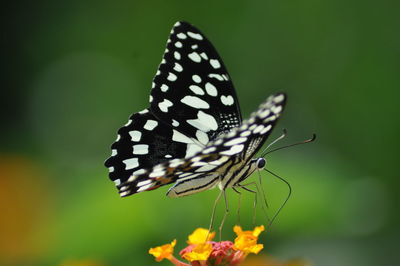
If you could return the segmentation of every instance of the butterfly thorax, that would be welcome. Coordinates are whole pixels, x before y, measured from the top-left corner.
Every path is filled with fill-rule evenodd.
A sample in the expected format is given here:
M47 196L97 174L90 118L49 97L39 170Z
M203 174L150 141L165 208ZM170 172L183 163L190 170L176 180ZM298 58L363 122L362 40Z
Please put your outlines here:
M224 179L222 179L219 185L219 189L224 189L236 186L246 179L247 178L253 173L257 170L262 170L266 164L266 160L264 158L260 157L261 158L254 158L249 161L241 161L238 163L232 166L225 175Z

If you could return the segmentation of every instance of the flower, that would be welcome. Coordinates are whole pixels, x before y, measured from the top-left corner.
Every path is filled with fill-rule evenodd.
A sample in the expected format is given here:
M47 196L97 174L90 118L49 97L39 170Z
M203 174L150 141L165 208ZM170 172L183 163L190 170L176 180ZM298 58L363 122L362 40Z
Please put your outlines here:
M155 258L157 262L159 262L166 258L167 259L171 260L173 256L173 254L174 248L176 244L176 240L174 239L170 244L166 244L161 246L158 246L154 248L150 248L149 250L149 254L153 255Z
M243 231L241 227L239 226L235 226L234 231L237 235L233 249L243 251L246 255L250 253L258 254L263 248L263 244L257 244L258 237L261 232L265 230L264 226L258 226L252 231Z
M244 261L248 254L253 253L258 254L263 248L263 244L257 244L258 237L263 230L264 232L264 226L255 227L253 231L243 231L240 226L235 226L234 231L237 235L234 243L230 241L222 241L218 242L212 241L215 236L215 233L203 228L198 228L190 234L187 241L188 246L182 250L179 253L182 258L190 262L190 265L180 261L173 256L173 250L176 243L176 239L169 244L149 249L149 253L155 256L156 260L160 261L165 258L169 260L176 266L202 265L212 265L216 266L221 265L238 265Z

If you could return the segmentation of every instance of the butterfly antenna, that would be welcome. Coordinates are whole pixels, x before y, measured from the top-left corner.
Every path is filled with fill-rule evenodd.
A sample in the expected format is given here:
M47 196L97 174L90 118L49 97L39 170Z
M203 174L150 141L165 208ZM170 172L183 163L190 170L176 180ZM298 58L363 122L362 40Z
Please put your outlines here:
M287 135L287 130L285 129L283 129L283 133L276 139L269 144L267 146L262 152L262 155L263 153L264 155L260 157L264 157L267 152L266 151L273 145L282 139ZM266 152L265 155L264 153L265 152Z
M292 189L290 184L284 179L271 171L267 169L263 169L266 171L271 174L275 177L282 181L287 185L289 190L286 198L274 215L270 221L269 225L267 226L271 227L272 224L275 219L286 204L288 201L292 193Z
M316 137L316 135L317 134L313 133L312 137L303 141L296 143L288 145L283 146L269 151L262 154L262 157L266 156L268 154L285 148L289 148L290 147L299 145L309 143L315 141ZM267 148L272 144L276 142L275 140L274 142L269 145L268 146ZM279 139L280 138L276 139L279 140Z

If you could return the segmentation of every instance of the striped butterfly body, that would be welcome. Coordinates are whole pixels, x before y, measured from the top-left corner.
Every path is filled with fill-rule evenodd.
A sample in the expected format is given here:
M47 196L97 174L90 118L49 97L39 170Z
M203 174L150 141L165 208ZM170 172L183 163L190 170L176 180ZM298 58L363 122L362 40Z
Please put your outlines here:
M261 148L281 114L287 97L282 93L274 94L265 100L256 111L252 113L249 119L242 121L239 105L235 90L224 64L213 46L198 29L185 22L177 22L172 29L163 58L153 81L150 98L150 107L132 115L126 125L119 129L117 139L112 145L112 156L106 160L105 165L109 170L110 179L116 184L121 197L144 191L152 190L166 184L175 183L167 192L168 197L178 197L192 194L218 186L222 190L237 186L257 169L262 169L266 162L264 158L254 158L255 154Z

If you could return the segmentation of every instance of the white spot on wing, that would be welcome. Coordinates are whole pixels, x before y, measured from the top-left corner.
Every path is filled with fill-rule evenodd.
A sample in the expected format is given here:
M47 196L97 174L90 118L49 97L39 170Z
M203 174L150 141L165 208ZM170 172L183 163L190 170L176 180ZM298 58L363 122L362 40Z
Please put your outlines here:
M221 101L223 104L228 106L233 105L234 101L233 97L230 95L226 96L222 95L220 99L221 99Z
M141 186L140 187L151 183L153 181L151 180L146 180L138 182L137 186Z
M177 78L177 76L173 73L170 72L168 75L167 79L170 81L172 81L172 82L176 80Z
M194 82L199 83L202 81L200 76L196 75L193 75L192 78Z
M163 84L162 84L160 88L162 92L164 92L168 91L169 87L167 85Z
M279 95L274 98L274 102L277 103L279 103L283 101L285 97L283 96L285 95L281 94Z
M185 158L190 157L192 156L198 152L203 148L201 147L196 144L188 144L187 147Z
M191 32L187 32L187 33L191 38L199 40L203 40L203 38L201 34Z
M130 158L132 159L128 159L121 161L124 163L126 167L124 168L127 170L135 168L139 166L138 162L138 158Z
M182 43L179 41L178 40L175 44L175 47L180 48L182 48Z
M205 149L204 149L202 153L205 154L207 154L215 151L216 149L217 148L213 146Z
M262 125L260 125L256 127L253 131L254 134L257 134L261 132L264 128L264 126Z
M200 130L197 130L196 133L196 137L202 144L206 145L209 141L208 135Z
M129 194L129 191L123 191L125 192L121 192L120 195L122 197L123 197Z
M197 119L193 119L187 120L187 123L203 131L203 132L207 132L211 130L217 130L218 126L217 122L214 117L210 115L203 112L204 111L199 111L197 115Z
M200 55L203 59L208 60L208 57L206 53L202 52Z
M174 105L173 104L171 101L170 101L166 99L165 99L157 105L159 106L159 107L162 112L168 112L168 108Z
M186 96L180 101L183 103L194 108L201 109L207 109L210 107L208 103L205 101L195 96Z
M179 52L175 51L174 53L174 57L176 60L180 60L181 58L181 56Z
M274 112L276 114L281 112L282 110L282 106L278 105L280 106L274 106L271 108L272 112Z
M188 36L184 33L178 33L177 36L179 39L186 39L187 37Z
M219 81L223 81L224 79L221 75L212 73L213 74L209 74L208 77L213 78L215 78L219 80Z
M152 173L148 176L151 178L160 177L164 175L165 175L165 170L163 169L154 169Z
M258 114L258 115L260 118L264 118L268 116L270 114L270 110L269 109L265 109L265 110Z
M242 151L244 147L244 145L242 144L238 145L234 145L233 147L232 145L230 149L226 151L220 152L220 154L225 155L233 155L238 153Z
M154 120L147 120L146 124L144 125L144 129L151 131L152 130L158 125L158 122Z
M272 127L273 126L269 125L263 129L260 133L260 134L264 134L268 132Z
M121 180L119 179L117 179L113 181L115 184L117 186L121 184Z
M140 175L146 173L146 170L142 169L140 169L138 170L133 172L132 175Z
M175 63L174 68L173 69L178 72L182 72L183 68L182 67L179 63Z
M146 154L148 154L148 150L149 146L146 144L137 144L139 145L134 145L133 148L133 154L141 155Z
M142 134L140 131L134 130L132 131L130 131L129 134L131 136L131 140L135 142L136 142L140 141Z
M190 144L188 143L193 143L193 140L185 135L174 129L173 132L172 140L178 142L185 143Z
M210 63L212 67L216 69L220 68L220 66L221 66L219 61L216 59L210 59Z
M240 138L235 138L225 143L224 142L224 146L231 146L239 144L244 142L248 139L245 137L238 137Z
M191 90L196 94L199 95L203 95L205 94L203 90L203 89L196 85L190 85L189 88Z
M193 52L189 54L188 57L193 61L197 63L199 63L201 60L201 58L197 52Z
M143 186L138 189L137 192L140 192L146 190L152 186L152 184L148 184L148 185ZM122 194L121 195L122 197Z
M205 88L207 92L210 96L217 96L217 91L216 87L212 84L208 82L205 84Z
M251 133L251 131L245 130L247 131L243 131L240 135L241 137L245 137L250 135Z
M172 125L175 127L179 126L179 122L173 119L172 120Z

